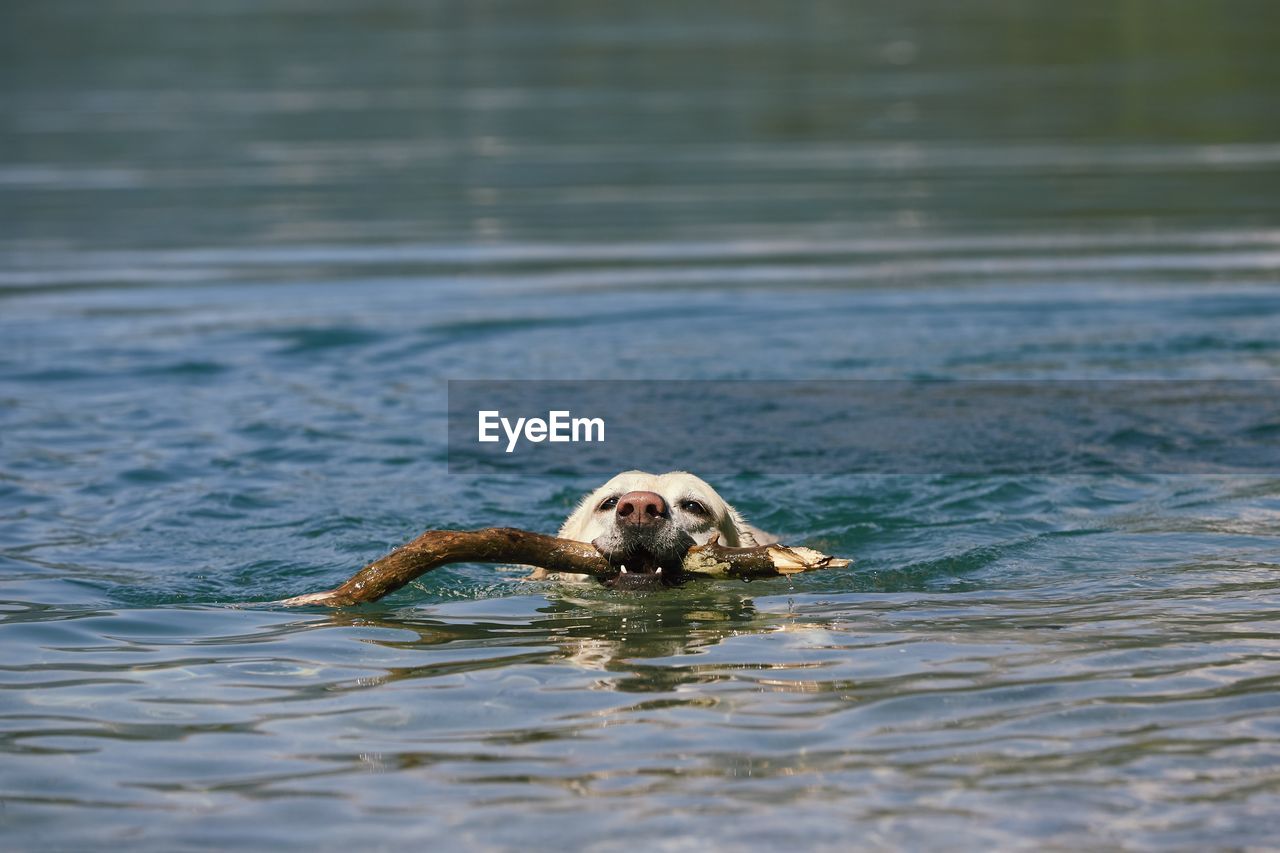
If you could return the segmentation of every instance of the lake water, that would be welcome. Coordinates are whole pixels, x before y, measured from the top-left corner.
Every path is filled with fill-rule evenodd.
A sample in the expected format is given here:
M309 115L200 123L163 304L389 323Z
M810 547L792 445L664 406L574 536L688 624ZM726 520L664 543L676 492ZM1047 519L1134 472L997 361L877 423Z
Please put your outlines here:
M378 604L337 612L283 610L266 602L328 586L427 527L519 526L550 533L596 478L448 473L444 421L446 379L1275 379L1280 371L1280 115L1279 4L1260 2L614 4L68 0L8 5L0 18L0 845L7 849L194 848L433 849L1130 848L1270 848L1280 827L1280 476L1159 476L1124 468L1085 476L782 476L766 463L795 437L761 431L741 470L713 483L757 525L857 562L851 570L643 595L532 584L489 566L443 568Z

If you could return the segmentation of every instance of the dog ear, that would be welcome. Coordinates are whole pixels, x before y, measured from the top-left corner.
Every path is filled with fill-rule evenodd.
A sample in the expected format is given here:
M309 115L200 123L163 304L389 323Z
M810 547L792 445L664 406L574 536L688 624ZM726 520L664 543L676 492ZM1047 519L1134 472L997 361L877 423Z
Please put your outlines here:
M558 537L578 541L585 541L586 529L591 519L596 502L596 498L603 486L584 495L572 513L565 520L558 533Z
M725 514L718 527L724 539L724 544L733 547L752 547L757 544L751 532L751 528L739 512L731 505L724 503Z

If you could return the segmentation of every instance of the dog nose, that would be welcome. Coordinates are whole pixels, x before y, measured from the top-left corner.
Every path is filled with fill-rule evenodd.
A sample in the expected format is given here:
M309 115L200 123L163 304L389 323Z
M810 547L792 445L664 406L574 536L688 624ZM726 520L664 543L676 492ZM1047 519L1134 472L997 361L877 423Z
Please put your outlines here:
M664 500L659 494L649 491L634 491L625 494L619 498L615 511L617 519L621 522L630 524L641 525L651 524L666 516L667 510Z

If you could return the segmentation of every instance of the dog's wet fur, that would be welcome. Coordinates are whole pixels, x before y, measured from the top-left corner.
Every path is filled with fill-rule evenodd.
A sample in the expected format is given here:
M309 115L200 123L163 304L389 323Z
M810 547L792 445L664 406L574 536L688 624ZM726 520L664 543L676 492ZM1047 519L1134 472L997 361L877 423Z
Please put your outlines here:
M592 544L620 571L608 584L616 589L655 589L681 583L683 557L691 546L705 543L717 533L721 544L732 547L745 547L776 542L775 538L753 527L706 482L687 472L677 471L656 475L641 471L629 471L619 474L585 497L561 526L559 537ZM552 573L538 571L533 577L544 577Z

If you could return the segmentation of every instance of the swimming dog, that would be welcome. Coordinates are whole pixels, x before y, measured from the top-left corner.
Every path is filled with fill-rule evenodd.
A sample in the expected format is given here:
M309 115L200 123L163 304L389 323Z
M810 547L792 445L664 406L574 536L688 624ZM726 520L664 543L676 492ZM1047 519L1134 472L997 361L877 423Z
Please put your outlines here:
M778 539L752 526L705 481L681 470L658 475L634 470L619 474L583 498L561 527L558 537L593 544L610 562L621 569L614 587L634 588L653 587L679 583L684 554L695 544L704 544L715 534L723 546L745 547L774 543ZM543 578L555 574L539 570L532 577Z

